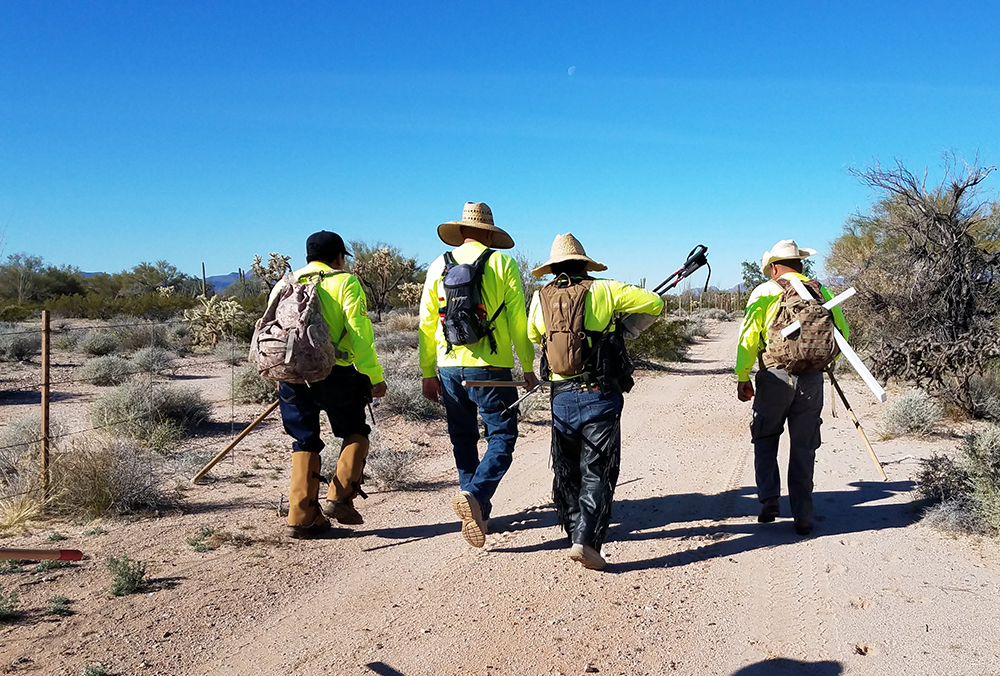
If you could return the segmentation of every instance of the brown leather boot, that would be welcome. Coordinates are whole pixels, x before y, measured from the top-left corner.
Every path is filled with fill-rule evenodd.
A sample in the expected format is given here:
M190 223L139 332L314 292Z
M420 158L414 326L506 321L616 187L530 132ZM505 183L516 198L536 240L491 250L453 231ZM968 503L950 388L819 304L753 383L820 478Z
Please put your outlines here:
M289 493L289 509L286 532L289 537L305 539L316 537L330 528L330 523L320 511L318 498L319 492L321 461L318 453L292 452L292 468Z
M349 435L344 440L335 475L330 484L326 502L323 508L323 513L343 524L350 525L359 525L363 523L363 517L354 507L353 500L360 492L359 488L362 478L364 466L370 447L369 439L361 435Z

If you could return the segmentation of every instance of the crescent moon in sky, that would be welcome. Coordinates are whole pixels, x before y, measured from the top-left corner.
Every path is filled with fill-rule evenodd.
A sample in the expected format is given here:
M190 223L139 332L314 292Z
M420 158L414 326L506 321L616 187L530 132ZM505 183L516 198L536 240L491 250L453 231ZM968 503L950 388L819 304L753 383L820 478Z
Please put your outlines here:
M570 66L568 70L568 74L569 76L573 76L576 71L576 66Z

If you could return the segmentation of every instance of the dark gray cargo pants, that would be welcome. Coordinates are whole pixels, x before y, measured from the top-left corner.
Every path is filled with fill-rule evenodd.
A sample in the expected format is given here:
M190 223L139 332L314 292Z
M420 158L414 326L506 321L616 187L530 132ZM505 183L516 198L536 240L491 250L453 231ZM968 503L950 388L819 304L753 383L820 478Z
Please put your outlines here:
M821 444L820 426L823 403L823 373L790 374L780 369L768 369L757 372L751 429L751 436L754 446L756 480L758 497L761 502L780 495L780 471L778 465L778 452L779 440L787 419L790 441L790 455L788 473L788 491L793 517L798 520L811 521L813 514L813 501L812 497L815 453Z

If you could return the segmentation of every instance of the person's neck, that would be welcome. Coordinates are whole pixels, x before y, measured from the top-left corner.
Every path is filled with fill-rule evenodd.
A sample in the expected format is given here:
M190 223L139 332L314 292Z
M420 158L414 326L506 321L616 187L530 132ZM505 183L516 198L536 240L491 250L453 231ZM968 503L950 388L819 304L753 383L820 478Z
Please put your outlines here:
M472 238L468 237L466 238L465 238L463 243L473 243L473 242L477 243L482 244L486 247L486 244L475 238Z

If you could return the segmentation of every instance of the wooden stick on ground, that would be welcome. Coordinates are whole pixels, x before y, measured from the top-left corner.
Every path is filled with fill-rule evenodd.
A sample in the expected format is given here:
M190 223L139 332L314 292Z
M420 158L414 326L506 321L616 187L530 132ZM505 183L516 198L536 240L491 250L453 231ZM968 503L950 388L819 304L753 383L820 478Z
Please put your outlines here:
M42 549L9 549L5 548L0 550L0 560L49 560L78 561L82 559L83 553L78 550L68 550L56 549L52 550Z
M831 383L841 399L850 417L862 439L864 444L870 455L873 462L876 466L883 481L888 481L887 476L869 440L845 395L834 376L832 372L828 371L828 373Z
M193 477L192 484L198 484L201 479L239 443L258 425L279 406L279 400L275 400L268 408L245 428L240 434Z

